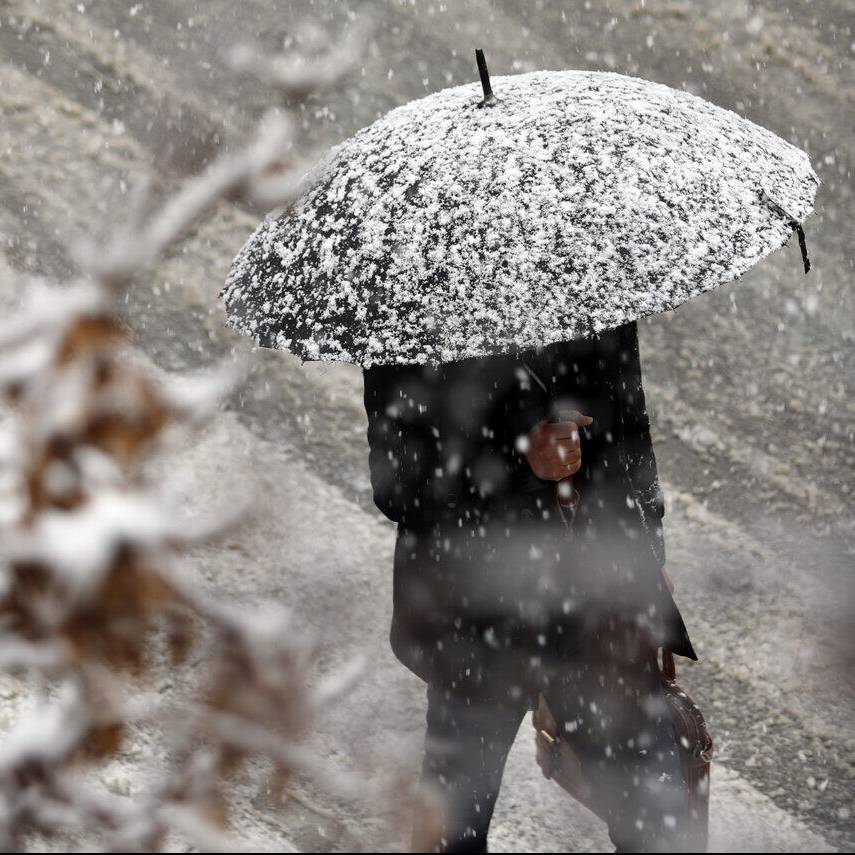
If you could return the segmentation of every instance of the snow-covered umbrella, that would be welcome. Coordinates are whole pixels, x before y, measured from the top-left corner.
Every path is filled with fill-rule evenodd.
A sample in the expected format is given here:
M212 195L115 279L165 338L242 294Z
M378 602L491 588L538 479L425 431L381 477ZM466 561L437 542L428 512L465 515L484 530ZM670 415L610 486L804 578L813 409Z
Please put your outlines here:
M442 362L539 346L586 336L673 307L740 276L797 233L806 273L809 265L801 223L812 210L818 180L805 153L764 128L691 94L621 74L583 71L546 71L494 78L494 96L482 54L478 54L481 83L448 88L396 109L333 149L309 178L307 190L293 209L260 225L236 257L222 293L230 324L262 345L289 350L306 360L339 360L361 364Z

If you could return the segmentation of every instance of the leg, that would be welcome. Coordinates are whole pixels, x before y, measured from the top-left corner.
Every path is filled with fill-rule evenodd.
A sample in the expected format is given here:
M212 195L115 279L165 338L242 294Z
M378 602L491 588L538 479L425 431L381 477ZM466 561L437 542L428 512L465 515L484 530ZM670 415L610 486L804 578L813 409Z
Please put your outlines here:
M559 692L550 693L547 699L559 725L559 732L569 743L579 758L585 778L593 788L595 797L608 821L611 839L620 852L652 852L685 851L685 833L688 817L688 796L680 764L678 746L654 654L639 652L645 649L620 644L618 657L600 647L588 651L569 667L567 679Z
M487 834L498 794L506 759L526 711L524 705L519 708L467 704L465 700L450 693L428 688L428 699L426 750L423 766L422 779L424 784L439 794L445 806L443 828L440 841L433 852L487 852Z

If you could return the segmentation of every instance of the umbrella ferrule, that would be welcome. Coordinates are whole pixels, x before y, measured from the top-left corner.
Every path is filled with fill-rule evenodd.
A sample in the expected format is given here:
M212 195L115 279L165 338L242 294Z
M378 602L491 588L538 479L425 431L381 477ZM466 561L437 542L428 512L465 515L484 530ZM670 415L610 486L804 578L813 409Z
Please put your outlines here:
M477 106L479 107L492 106L496 104L497 100L493 93L488 70L483 50L481 49L476 49L475 54L483 91L484 98Z

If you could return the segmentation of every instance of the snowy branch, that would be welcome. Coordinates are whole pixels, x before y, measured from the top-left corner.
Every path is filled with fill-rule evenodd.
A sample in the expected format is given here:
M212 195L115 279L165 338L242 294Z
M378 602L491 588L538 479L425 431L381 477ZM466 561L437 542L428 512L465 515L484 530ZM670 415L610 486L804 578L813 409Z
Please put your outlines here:
M150 185L138 186L127 220L105 242L81 242L73 249L84 278L57 287L28 282L29 301L19 316L0 326L0 396L9 414L0 415L0 669L33 679L32 703L0 745L0 848L19 851L35 839L79 835L120 851L164 849L171 834L207 851L234 851L238 843L228 832L228 790L236 772L252 758L271 762L277 780L287 782L296 771L324 776L300 740L319 711L354 684L358 669L326 680L317 691L309 688L315 650L294 633L289 613L281 607L247 614L205 591L181 566L181 554L194 545L209 542L241 521L241 508L224 517L189 521L143 473L171 424L194 428L216 412L218 400L238 381L233 367L188 379L161 376L133 356L117 312L121 293L156 267L185 234L226 199L285 206L295 201L305 168L297 152L293 106L267 112L248 146L220 158L159 205L152 205ZM315 53L286 57L237 52L236 65L293 99L303 99L340 81L357 60L365 35L359 26L339 43L302 39ZM128 800L80 775L119 758L132 728L161 726L169 736L169 759L149 787ZM168 705L142 693L137 680L194 661L192 686Z

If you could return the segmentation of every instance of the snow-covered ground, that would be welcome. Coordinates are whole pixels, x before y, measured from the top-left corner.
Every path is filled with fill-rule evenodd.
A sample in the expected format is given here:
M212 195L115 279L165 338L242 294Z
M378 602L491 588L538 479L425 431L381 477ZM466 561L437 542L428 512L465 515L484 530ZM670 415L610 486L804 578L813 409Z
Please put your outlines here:
M568 67L618 70L685 87L768 127L809 151L824 184L806 228L814 269L805 279L794 242L740 282L640 326L648 402L668 505L666 528L670 572L701 659L680 678L705 711L718 746L712 781L712 846L733 851L814 851L855 846L851 807L855 790L855 668L850 641L853 616L853 347L851 125L853 106L852 0L797 5L731 0L702 5L683 2L531 3L491 0L460 3L294 1L288 7L260 0L146 3L7 0L0 11L0 195L1 267L65 278L73 268L61 239L76 230L91 231L122 207L119 186L157 164L166 187L220 138L236 140L266 101L258 86L226 77L218 65L225 44L258 33L272 47L302 9L341 26L348 10L375 10L379 36L360 73L307 115L306 143L325 147L393 106L449 84L475 79L472 48L485 47L493 73ZM335 769L417 769L424 709L422 686L393 660L387 646L393 530L369 504L360 373L349 366L303 365L283 354L257 353L248 380L202 437L178 457L189 510L251 492L258 512L252 524L222 544L195 552L190 562L207 583L251 607L272 598L292 604L307 632L323 637L323 669L361 652L370 665L358 689L319 725L314 744ZM166 370L197 367L246 344L227 332L215 298L232 258L257 220L246 211L224 204L149 281L130 294L127 316L140 347ZM526 724L511 759L494 826L493 849L505 851L599 850L608 847L601 825L539 777ZM240 830L277 848L330 849L346 828L350 845L395 848L376 818L305 783L286 807L270 804L257 777L248 776L236 809ZM4 719L14 714L18 688L0 687ZM132 786L120 770L114 788ZM12 298L4 275L0 300Z

